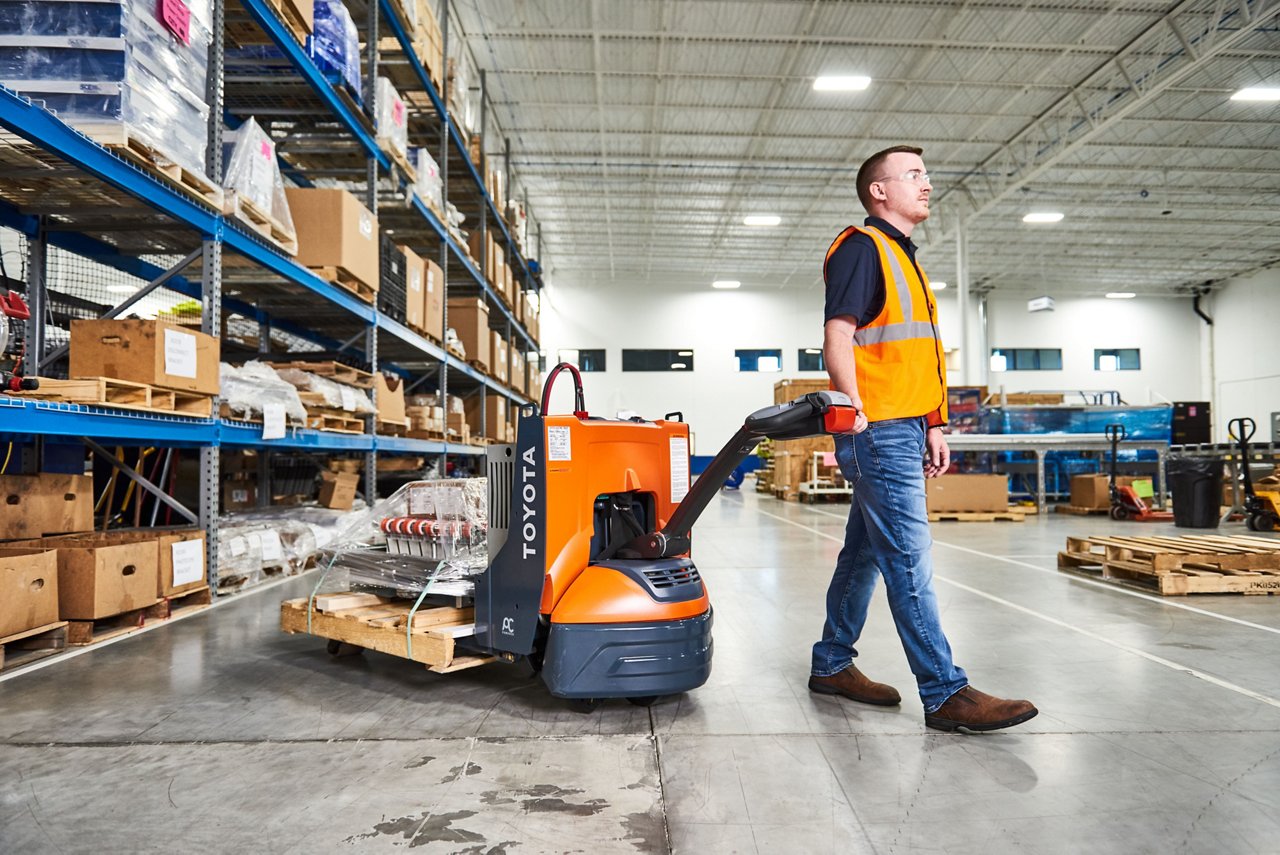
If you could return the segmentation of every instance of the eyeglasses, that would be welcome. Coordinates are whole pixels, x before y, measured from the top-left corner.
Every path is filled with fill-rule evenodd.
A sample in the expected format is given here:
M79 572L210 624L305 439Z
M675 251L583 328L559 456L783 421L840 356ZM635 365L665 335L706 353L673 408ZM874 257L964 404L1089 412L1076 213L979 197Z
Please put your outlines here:
M899 176L884 176L876 180L881 181L897 180L922 185L931 183L929 172L922 170L914 169L906 172Z

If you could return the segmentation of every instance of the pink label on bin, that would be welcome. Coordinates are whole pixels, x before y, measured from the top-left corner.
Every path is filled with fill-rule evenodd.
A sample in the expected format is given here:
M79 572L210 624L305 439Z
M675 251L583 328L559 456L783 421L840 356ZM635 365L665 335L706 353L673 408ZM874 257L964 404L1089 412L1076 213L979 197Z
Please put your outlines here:
M273 156L273 147L271 142L267 140L261 140L260 152L264 159L270 160Z
M1197 407L1193 405L1188 407L1188 415L1191 417L1195 417L1197 414Z
M405 122L405 106L403 101L398 100L393 104L392 111L392 115L394 123L399 126L403 126Z
M158 16L168 30L185 44L190 45L190 9L180 0L158 0Z

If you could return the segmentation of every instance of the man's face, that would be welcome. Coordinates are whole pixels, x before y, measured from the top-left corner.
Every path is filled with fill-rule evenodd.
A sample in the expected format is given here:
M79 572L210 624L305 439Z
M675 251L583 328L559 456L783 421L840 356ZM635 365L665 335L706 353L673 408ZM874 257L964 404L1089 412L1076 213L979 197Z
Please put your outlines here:
M914 224L918 224L929 218L929 197L932 190L921 156L905 152L897 152L888 156L881 165L879 180L872 185L871 191L885 209L885 213L893 214Z

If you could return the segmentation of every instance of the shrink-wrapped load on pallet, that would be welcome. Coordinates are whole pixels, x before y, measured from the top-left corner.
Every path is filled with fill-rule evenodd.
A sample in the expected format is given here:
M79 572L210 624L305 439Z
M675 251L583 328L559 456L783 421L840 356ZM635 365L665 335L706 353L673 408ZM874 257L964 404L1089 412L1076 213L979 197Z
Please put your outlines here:
M443 186L438 164L428 149L419 147L412 149L410 153L410 160L416 171L415 193L430 208L439 215L443 215L442 196Z
M396 152L408 159L408 112L407 105L390 80L384 77L378 77L376 85L376 127L377 141L384 149Z
M292 233L294 228L276 154L275 144L252 116L237 129L224 131L224 164L223 187L274 219Z
M467 596L473 591L472 578L488 566L488 478L466 478L411 482L367 511L350 515L348 522L322 555L321 564L327 569L322 589L371 593L387 597L417 597L425 592L442 596Z
M319 71L336 78L347 85L357 99L362 100L361 56L358 30L345 4L340 0L314 0L314 30L308 41L309 52Z
M221 402L230 410L233 417L252 419L262 418L265 406L276 404L282 407L287 420L293 422L305 422L306 410L294 385L282 379L270 365L255 360L238 367L225 363L221 363Z
M360 414L371 414L375 412L373 405L366 391L299 369L291 368L280 368L277 373L280 377L300 390L315 393L321 397L316 406Z
M224 593L255 585L270 579L296 575L313 564L319 551L331 543L347 513L321 508L288 507L269 509L223 517L219 525L219 592Z
M101 142L147 149L156 163L172 162L192 172L204 174L209 109L206 100L207 66L211 37L209 0L31 0L0 3L0 80Z

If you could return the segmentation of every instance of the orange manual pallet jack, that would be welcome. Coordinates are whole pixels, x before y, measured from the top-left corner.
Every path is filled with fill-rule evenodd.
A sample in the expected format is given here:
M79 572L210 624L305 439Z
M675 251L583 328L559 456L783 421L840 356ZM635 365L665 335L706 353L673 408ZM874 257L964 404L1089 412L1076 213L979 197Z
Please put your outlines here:
M1172 512L1154 510L1140 497L1132 486L1117 486L1118 445L1127 437L1127 432L1123 424L1110 424L1105 427L1105 435L1111 443L1110 489L1110 516L1113 520L1120 521L1130 520L1140 522L1168 522L1174 519Z
M689 427L678 412L657 420L611 420L588 415L578 368L562 362L547 376L540 408L529 404L521 409L515 445L491 446L488 452L490 565L475 581L475 649L510 661L527 657L555 696L576 700L580 709L591 709L603 698L626 698L639 705L702 685L710 675L712 610L706 588L690 555L692 526L728 477L763 438L790 439L848 432L857 412L845 394L823 391L754 412L690 487ZM571 415L547 415L552 384L563 371L572 373L576 405Z

